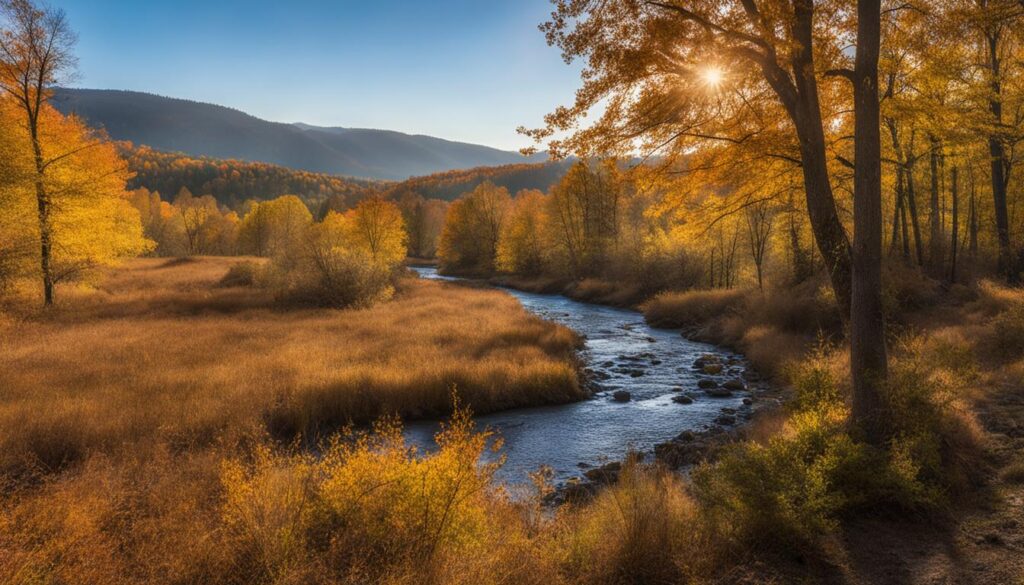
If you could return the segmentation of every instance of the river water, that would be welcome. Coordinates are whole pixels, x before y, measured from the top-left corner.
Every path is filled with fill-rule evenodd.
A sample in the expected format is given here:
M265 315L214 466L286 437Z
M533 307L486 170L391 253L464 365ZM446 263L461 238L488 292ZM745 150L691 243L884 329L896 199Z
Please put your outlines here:
M527 474L545 465L551 468L559 482L579 475L588 467L623 458L630 450L651 453L654 445L672 439L685 430L700 430L712 425L724 408L744 412L743 391L726 398L712 398L697 388L699 379L712 378L722 382L739 377L745 366L741 356L715 346L686 339L677 332L649 327L639 312L575 301L560 295L537 294L503 288L532 313L575 330L586 339L582 356L598 383L598 392L590 399L565 405L520 409L475 417L478 425L495 430L503 440L506 462L498 476L507 483L525 483ZM407 424L406 437L409 443L428 449L434 446L432 437L438 428L438 422L422 421ZM694 361L706 354L720 355L726 369L715 377L694 370ZM432 268L415 268L422 278L448 280ZM611 395L617 390L629 391L632 400L618 403ZM671 399L684 394L693 397L692 404L679 404Z

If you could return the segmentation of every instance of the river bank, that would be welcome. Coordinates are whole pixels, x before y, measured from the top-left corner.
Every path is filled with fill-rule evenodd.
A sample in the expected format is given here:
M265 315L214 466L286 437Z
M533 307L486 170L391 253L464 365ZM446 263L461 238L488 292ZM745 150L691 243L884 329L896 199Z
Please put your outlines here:
M680 437L712 435L733 436L731 429L743 427L764 407L778 407L778 394L739 353L684 338L674 331L650 327L638 311L580 302L558 295L502 289L534 314L572 329L585 340L581 353L593 398L582 402L537 409L526 409L475 417L479 426L496 430L504 441L505 464L498 477L519 484L540 467L550 468L557 484L566 490L590 489L595 472L636 453L659 458L675 468L701 460L702 441L686 444ZM408 425L405 435L415 444L428 447L436 426L425 422ZM415 268L424 279L458 280L439 275L432 266Z

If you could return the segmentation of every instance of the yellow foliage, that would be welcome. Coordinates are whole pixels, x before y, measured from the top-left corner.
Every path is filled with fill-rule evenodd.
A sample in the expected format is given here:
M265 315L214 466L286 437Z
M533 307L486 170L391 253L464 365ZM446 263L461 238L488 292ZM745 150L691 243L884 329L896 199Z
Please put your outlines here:
M43 181L50 204L50 222L53 246L52 266L54 282L77 279L87 275L90 270L150 250L154 244L144 237L138 211L131 204L125 186L128 174L113 145L91 131L77 118L63 116L51 108L45 108L40 123L44 165ZM13 269L16 275L38 277L40 227L37 212L33 156L28 134L8 100L0 100L0 148L4 155L4 180L0 187L0 231L6 244L0 244L0 257L14 253L17 267Z
M373 433L334 439L318 458L307 455L278 455L259 447L249 463L226 462L222 476L226 496L223 513L225 522L240 538L239 551L251 551L253 564L274 580L296 573L306 559L306 551L327 549L331 570L343 576L371 579L413 567L425 572L440 556L456 552L465 554L488 538L493 525L488 516L493 476L502 462L481 463L485 451L499 448L489 432L475 433L469 411L459 408L435 438L438 451L427 455L405 445L400 422L386 418L375 425Z
M311 213L304 203L295 195L286 195L253 205L239 225L238 241L242 252L264 257L294 256L299 252L304 242L307 231L313 220Z

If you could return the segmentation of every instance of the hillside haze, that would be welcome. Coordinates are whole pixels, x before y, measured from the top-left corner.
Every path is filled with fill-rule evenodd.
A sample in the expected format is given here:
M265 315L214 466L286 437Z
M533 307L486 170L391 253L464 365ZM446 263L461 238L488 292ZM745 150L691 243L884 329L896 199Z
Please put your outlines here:
M161 150L218 158L270 163L307 171L370 178L398 180L457 169L542 161L544 156L528 158L516 153L483 146L385 130L327 127L266 121L228 107L131 91L62 88L58 90L53 103L64 113L76 113L92 126L105 129L114 140L129 141Z

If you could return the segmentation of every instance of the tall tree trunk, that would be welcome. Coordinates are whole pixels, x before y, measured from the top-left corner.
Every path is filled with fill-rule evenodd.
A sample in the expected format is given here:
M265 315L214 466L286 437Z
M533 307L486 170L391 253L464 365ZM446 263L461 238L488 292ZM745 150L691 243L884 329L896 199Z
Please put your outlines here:
M40 266L42 275L44 299L44 306L52 306L54 301L54 281L51 263L52 259L52 227L50 217L51 206L45 183L45 166L39 134L38 118L30 114L28 118L30 134L34 154L35 174L35 188L40 236Z
M940 203L940 179L939 160L942 147L940 140L932 134L930 138L931 147L930 158L931 188L929 202L929 247L928 266L931 273L935 276L941 276L944 262L944 239Z
M924 255L922 238L921 234L919 216L916 204L916 197L914 180L914 158L908 162L906 173L907 184L906 195L906 200L910 214L911 225L913 233L916 257L918 266L924 266Z
M959 229L959 208L958 185L958 167L954 164L951 170L951 182L950 186L951 206L951 233L950 282L955 283L957 279L957 261Z
M882 301L882 235L880 114L878 80L878 64L880 48L881 12L880 0L859 0L857 6L858 17L857 44L854 74L855 125L854 238L852 250L852 297L850 326L852 386L852 422L868 443L881 446L888 437L889 419L883 393L887 378L887 358L884 315Z
M889 131L892 144L897 159L899 176L897 190L902 193L902 204L900 211L903 216L902 223L905 252L905 256L909 257L906 247L906 241L909 237L907 230L906 212L909 207L918 266L923 264L923 252L914 191L913 175L915 158L914 158L914 133L912 129L908 152L904 150L899 138L898 128L894 119L886 117L885 121Z
M906 215L903 213L904 205L904 175L903 168L901 163L897 163L896 167L897 173L896 194L892 226L892 233L890 243L890 256L895 256L899 247L901 237L900 224L901 215Z
M969 207L968 229L969 233L969 252L973 261L976 261L978 250L978 225L976 201L976 186L973 166L969 166L968 171L971 184Z
M902 241L902 255L905 262L909 263L911 258L909 233L908 232L908 228L907 207L904 201L904 203L900 208L901 233Z
M773 60L761 60L760 64L766 78L785 108L796 129L799 142L808 215L817 246L829 273L831 283L844 319L848 319L852 292L850 247L846 232L839 218L827 166L827 155L814 62L814 0L794 0L791 30L797 48L791 52L787 73Z
M1007 205L1007 193L1008 183L1006 170L1009 164L1004 144L1000 135L994 129L988 140L991 163L991 178L998 245L998 269L1008 282L1017 283L1017 274L1011 248L1011 238ZM1001 35L999 30L986 32L991 80L990 84L991 96L989 104L995 128L1002 126L1002 99L1001 62L998 51Z

